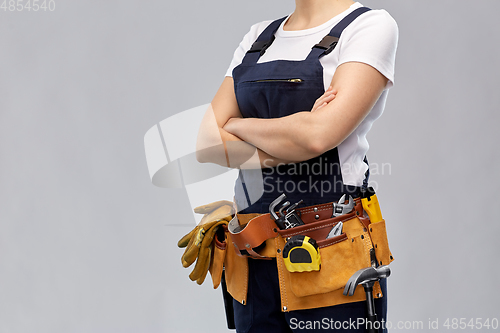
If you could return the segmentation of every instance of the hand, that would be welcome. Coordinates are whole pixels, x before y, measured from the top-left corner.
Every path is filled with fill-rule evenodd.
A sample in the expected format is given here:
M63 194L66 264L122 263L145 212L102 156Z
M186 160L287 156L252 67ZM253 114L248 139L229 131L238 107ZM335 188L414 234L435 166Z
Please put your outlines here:
M337 91L332 88L334 87L330 86L321 97L318 98L312 108L311 112L314 112L325 106L333 100L335 99Z

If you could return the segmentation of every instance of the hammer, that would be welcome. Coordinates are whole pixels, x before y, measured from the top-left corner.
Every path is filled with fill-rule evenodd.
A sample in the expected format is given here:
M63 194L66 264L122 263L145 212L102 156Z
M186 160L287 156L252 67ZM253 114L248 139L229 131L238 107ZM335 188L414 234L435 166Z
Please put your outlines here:
M382 278L389 277L391 272L389 266L380 266L376 268L370 267L362 269L353 274L346 284L343 295L353 296L357 286L361 284L363 285L366 296L367 312L367 321L371 323L368 330L369 333L378 333L378 328L374 329L375 322L377 322L377 315L375 311L375 307L373 295L373 287L374 283Z

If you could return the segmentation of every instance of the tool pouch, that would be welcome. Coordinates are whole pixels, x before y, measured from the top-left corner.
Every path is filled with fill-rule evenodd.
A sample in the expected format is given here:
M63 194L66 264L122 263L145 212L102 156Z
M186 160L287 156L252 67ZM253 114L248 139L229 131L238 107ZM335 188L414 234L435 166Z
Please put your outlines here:
M385 220L370 224L368 229L378 263L378 265L387 265L393 261L394 259L391 252L389 248L388 240L387 236Z
M367 232L363 232L363 225L357 217L352 217L349 221L343 221L345 229L350 235L345 232L338 236L327 239L316 239L321 258L321 267L319 271L305 272L294 272L290 273L290 287L296 297L303 297L318 294L324 294L344 287L350 277L360 269L371 266L369 250L370 246ZM339 219L328 219L323 221L307 224L307 228L303 228L300 232L305 235L312 234L317 235L321 233L326 235L332 227L331 221ZM286 238L297 231L291 230L285 230L284 232L280 232L281 236Z

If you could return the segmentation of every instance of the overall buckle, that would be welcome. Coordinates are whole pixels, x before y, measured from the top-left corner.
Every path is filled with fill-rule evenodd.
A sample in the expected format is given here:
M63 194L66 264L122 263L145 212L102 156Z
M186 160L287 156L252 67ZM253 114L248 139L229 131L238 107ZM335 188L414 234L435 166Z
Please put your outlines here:
M260 52L260 56L262 56L265 52L271 45L274 41L275 40L275 36L273 35L271 39L267 41L256 41L253 43L251 48L247 52L247 53Z
M315 48L320 48L325 50L324 54L326 55L332 52L335 48L338 43L339 39L340 38L328 35L327 35L317 44L312 47Z

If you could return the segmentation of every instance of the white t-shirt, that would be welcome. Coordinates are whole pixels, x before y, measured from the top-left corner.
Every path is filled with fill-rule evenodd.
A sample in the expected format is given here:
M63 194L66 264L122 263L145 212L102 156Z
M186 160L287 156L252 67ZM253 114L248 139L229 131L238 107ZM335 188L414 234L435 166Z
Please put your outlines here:
M320 59L324 72L324 85L326 90L330 85L335 71L338 66L347 62L358 62L365 63L375 68L389 80L384 91L370 112L353 133L338 146L338 151L344 184L358 186L362 185L368 166L363 161L369 147L366 136L374 121L380 117L384 109L389 89L394 83L394 75L395 59L398 40L398 28L394 19L384 10L372 10L361 15L344 30L334 51ZM258 64L274 60L304 60L310 52L312 46L320 42L325 35L329 34L332 28L351 12L362 6L358 1L347 10L319 26L310 29L295 31L284 31L283 27L287 19L282 23L275 34L276 38L273 43L260 58ZM236 50L226 76L232 76L233 69L241 63L243 58L254 42L262 32L273 20L258 23L252 26Z

